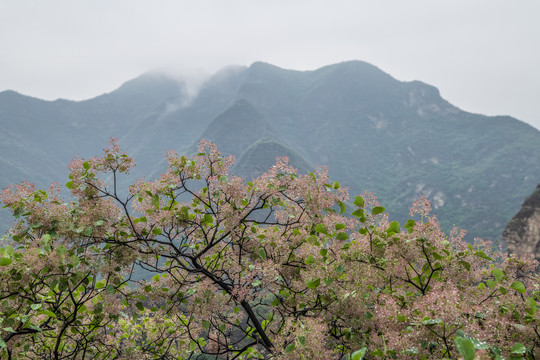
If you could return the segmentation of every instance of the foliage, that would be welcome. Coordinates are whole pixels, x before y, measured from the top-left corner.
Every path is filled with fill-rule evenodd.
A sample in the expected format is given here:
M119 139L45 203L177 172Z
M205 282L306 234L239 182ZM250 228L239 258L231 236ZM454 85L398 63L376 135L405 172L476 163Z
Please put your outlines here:
M464 231L454 230L448 237L441 230L426 198L419 198L410 210L417 218L402 225L390 220L372 193L355 197L352 217L346 217L347 191L336 182L330 183L325 169L301 176L283 159L251 183L227 174L233 157L222 157L213 144L201 141L199 154L192 159L167 153L168 169L157 181L137 181L124 195L117 187L117 178L131 169L135 163L112 142L102 158L76 159L70 165L70 181L66 184L74 199L66 203L59 198L58 189L38 190L26 182L3 191L1 199L19 221L3 239L0 257L0 352L11 359L45 358L60 359L110 358L173 359L301 359L474 358L536 358L540 345L540 283L531 260L508 257L485 240L470 244L463 241ZM130 278L136 265L149 271L151 280L135 281Z

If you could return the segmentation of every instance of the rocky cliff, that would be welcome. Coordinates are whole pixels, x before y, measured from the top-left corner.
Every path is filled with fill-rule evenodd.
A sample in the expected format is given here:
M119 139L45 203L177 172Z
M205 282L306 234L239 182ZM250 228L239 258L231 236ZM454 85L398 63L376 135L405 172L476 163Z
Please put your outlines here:
M523 204L521 209L513 218L507 226L503 233L503 237L507 244L509 252L518 255L532 254L540 263L540 183L532 194L528 197ZM540 264L538 268L540 271Z

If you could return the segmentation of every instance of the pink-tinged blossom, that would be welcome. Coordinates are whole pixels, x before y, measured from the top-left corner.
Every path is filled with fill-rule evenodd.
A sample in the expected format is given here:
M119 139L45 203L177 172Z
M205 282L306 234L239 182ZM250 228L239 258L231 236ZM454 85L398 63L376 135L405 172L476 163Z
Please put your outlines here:
M423 217L428 216L431 212L431 204L429 200L423 195L421 195L420 198L414 201L411 208L410 209L410 215L413 216L416 214L420 214Z
M421 217L413 226L398 231L381 208L375 194L363 193L364 204L351 219L335 211L348 199L347 189L330 185L327 169L321 168L308 175L298 174L285 158L278 158L275 165L249 184L227 172L235 159L221 156L214 143L200 141L200 155L190 158L167 152L168 168L156 181L139 180L129 188L129 198L123 199L116 194L117 177L135 164L112 140L103 157L76 159L70 164L72 201L61 201L56 187L43 192L26 183L5 189L0 198L19 219L0 249L0 285L0 314L7 314L0 330L0 339L13 335L6 329L23 329L20 315L28 313L43 326L43 331L29 335L23 331L6 342L9 348L31 358L57 338L64 342L66 349L94 338L89 356L132 358L190 358L200 352L212 357L288 359L339 359L364 347L368 358L431 359L459 357L453 340L459 331L474 339L500 348L506 358L516 340L532 351L538 351L540 316L534 296L539 291L534 259L509 257L487 240L477 239L471 245L463 240L465 232L455 228L448 235L443 232L425 196L414 202L410 212ZM131 276L135 263L157 275L147 281L135 281L136 286L125 287L123 275ZM83 323L99 326L96 331L73 323L67 337L58 336L62 326L75 316ZM74 307L79 298L84 306ZM44 305L51 313L38 310ZM27 350L20 344L32 343Z

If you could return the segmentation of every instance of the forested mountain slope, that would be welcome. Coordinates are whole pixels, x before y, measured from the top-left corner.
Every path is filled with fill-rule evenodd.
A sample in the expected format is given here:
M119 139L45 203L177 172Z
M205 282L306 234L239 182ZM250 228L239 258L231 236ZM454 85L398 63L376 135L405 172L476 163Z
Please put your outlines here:
M100 152L110 136L119 137L123 148L139 162L133 176L154 177L164 166L163 155L166 150L194 153L199 139L204 138L216 142L222 151L235 155L238 161L233 171L248 178L257 174L280 152L291 157L291 163L305 172L319 165L329 166L331 178L349 187L352 195L367 191L375 192L392 215L406 220L410 203L422 193L431 199L437 215L447 230L455 224L468 230L470 238L477 236L499 239L503 230L530 191L540 180L540 131L518 120L507 116L491 117L466 112L443 100L436 88L418 81L400 82L371 64L359 61L352 61L303 72L282 69L265 63L255 63L249 67L229 67L217 73L204 83L195 96L189 96L184 84L163 75L147 74L128 82L117 90L86 101L76 102L61 100L49 102L27 97L10 91L0 93L0 187L25 179L44 186L52 181L65 183L66 166L73 155L89 156Z

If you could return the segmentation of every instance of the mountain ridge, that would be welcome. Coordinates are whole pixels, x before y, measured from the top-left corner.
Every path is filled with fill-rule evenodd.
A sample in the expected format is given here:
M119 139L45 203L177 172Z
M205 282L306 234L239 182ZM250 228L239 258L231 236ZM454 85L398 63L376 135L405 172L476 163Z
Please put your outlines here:
M265 158L252 151L272 142L272 148L290 152L305 169L328 164L331 178L349 187L352 196L365 190L375 192L394 217L406 220L410 203L422 193L432 200L435 210L447 231L454 224L467 228L471 235L499 239L505 225L517 211L527 193L540 179L540 132L528 124L507 116L490 116L468 113L444 99L437 88L421 81L399 81L375 66L361 61L348 61L307 71L286 70L267 63L257 62L248 67L228 67L211 76L201 87L195 96L188 94L184 83L166 76L135 78L109 93L80 102L31 100L22 95L0 93L0 124L4 129L0 160L1 171L11 174L1 178L0 187L6 186L8 181L27 179L29 174L49 174L41 177L44 182L64 173L71 155L89 156L100 153L109 136L119 137L122 147L140 162L133 175L144 176L158 173L164 168L163 153L170 148L182 153L192 153L198 140L208 133L240 161L249 149L250 159ZM9 96L16 100L3 106ZM243 174L252 174L241 165ZM228 119L226 123L219 123L219 119ZM245 107L237 107L243 100Z

